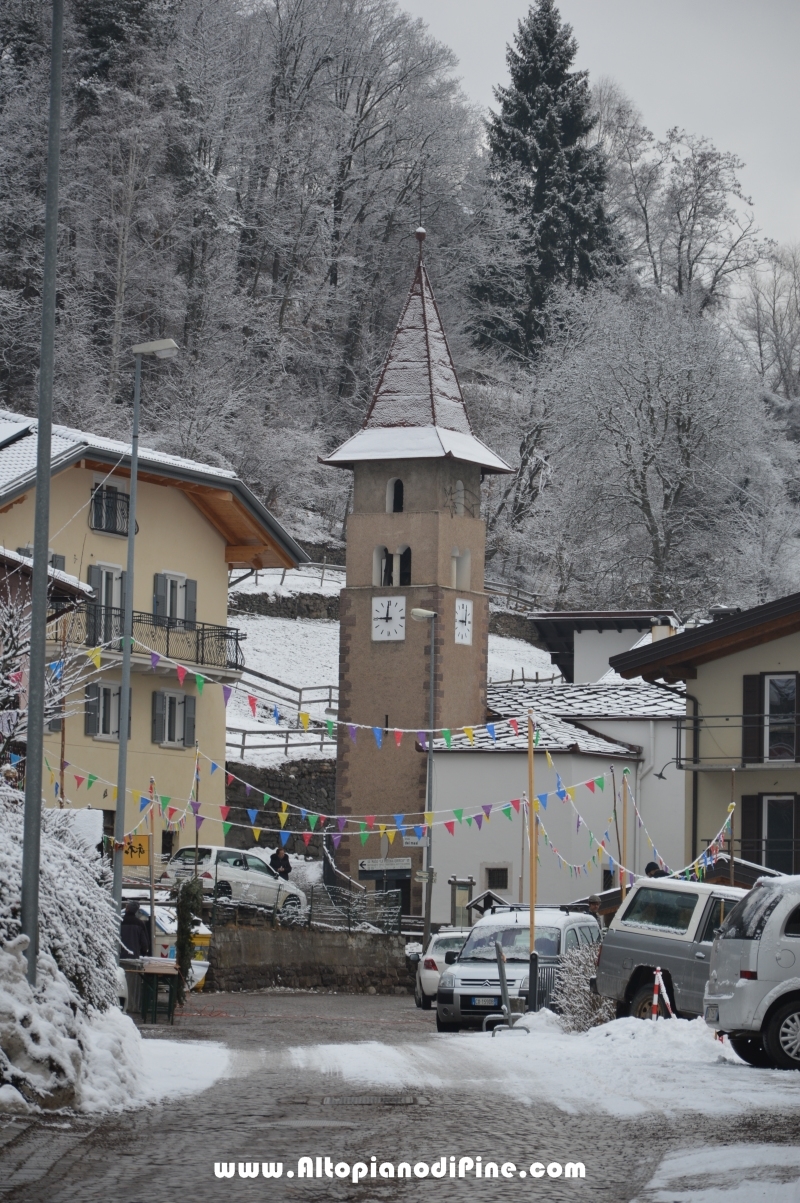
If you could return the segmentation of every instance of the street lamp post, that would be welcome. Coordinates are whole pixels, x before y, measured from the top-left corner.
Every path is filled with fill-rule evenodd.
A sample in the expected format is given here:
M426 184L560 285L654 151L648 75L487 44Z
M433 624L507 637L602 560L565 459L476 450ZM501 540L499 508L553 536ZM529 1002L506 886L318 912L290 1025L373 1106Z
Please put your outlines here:
M420 608L412 608L411 613L412 619L421 622L430 621L431 654L430 663L429 729L427 756L427 808L429 815L432 811L433 757L433 741L435 721L435 641L437 612ZM427 949L430 939L433 884L432 837L433 823L428 825L427 846L427 872L423 940L423 950Z
M135 359L134 395L127 544L126 583L124 602L122 641L123 645L122 673L119 703L119 743L113 865L113 899L117 913L121 908L127 765L127 739L130 711L130 689L133 612L134 564L138 470L138 452L141 374L141 359L148 354L160 359L175 357L179 346L170 338L136 345L132 349Z

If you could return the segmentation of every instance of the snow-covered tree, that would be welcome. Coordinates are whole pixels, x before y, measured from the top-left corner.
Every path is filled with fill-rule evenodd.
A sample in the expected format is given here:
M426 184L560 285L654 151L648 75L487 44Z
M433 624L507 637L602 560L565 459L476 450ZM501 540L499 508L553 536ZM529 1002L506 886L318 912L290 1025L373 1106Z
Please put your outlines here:
M557 969L555 983L552 994L552 1005L558 1015L561 1026L568 1032L582 1032L611 1021L617 1016L614 1000L600 998L590 992L589 980L597 971L597 947L582 946L564 953Z

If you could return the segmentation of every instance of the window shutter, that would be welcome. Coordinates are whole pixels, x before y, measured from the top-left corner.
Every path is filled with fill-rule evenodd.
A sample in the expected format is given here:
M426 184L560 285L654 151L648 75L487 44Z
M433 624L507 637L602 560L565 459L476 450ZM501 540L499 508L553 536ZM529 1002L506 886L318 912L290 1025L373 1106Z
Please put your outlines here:
M121 571L120 576L120 610L123 616L125 610L127 591L127 571ZM122 634L124 627L124 619L120 618L120 634Z
M85 686L84 735L93 736L98 734L99 726L99 686L95 684Z
M185 695L184 700L184 729L183 740L184 746L189 747L194 745L195 741L195 728L196 700L194 696L189 695Z
M741 799L741 854L742 858L757 864L763 864L762 831L762 800L760 795L743 795Z
M164 742L165 736L165 694L161 691L153 691L152 696L152 724L151 739L153 743L160 744Z
M61 572L65 571L66 559L64 555L52 554L50 561L51 566L56 570Z
M196 623L197 593L197 580L187 579L185 582L185 623L192 626Z
M154 617L166 618L167 608L167 584L165 574L158 573L154 575L153 610Z
M100 608L102 575L100 568L96 565L90 565L88 569L87 582L94 592L94 602L87 604L87 622L86 641L89 646L96 646L100 641L99 637L101 618Z
M761 675L744 675L743 680L742 730L742 760L744 764L763 761L763 729L764 725L762 679Z

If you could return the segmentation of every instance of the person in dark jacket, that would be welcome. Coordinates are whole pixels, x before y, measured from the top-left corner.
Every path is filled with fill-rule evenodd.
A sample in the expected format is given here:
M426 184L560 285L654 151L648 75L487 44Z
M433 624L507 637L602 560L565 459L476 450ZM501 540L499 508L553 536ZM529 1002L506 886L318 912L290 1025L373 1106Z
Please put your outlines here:
M648 878L663 878L668 876L667 872L661 869L657 862L651 861L645 867L645 873Z
M280 846L273 854L270 859L270 865L275 872L286 881L291 871L291 864L283 846Z
M149 928L138 915L139 903L133 900L127 903L121 924L120 937L123 947L122 956L136 958L147 957L151 956Z

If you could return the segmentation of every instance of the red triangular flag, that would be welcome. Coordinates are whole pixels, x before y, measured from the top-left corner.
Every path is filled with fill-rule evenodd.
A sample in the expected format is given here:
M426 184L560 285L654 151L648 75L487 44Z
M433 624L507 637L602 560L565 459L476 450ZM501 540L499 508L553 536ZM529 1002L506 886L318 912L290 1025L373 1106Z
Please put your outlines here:
M403 734L402 730L395 730L394 735L396 746L399 748L401 745Z
M302 834L303 842L307 847L312 837L312 832L303 832Z
M226 820L231 807L227 806L220 806L220 812L223 820Z
M587 788L593 793L595 792L595 784L594 780L585 782Z
M519 729L517 720L513 718L509 720L509 724L514 731L515 735L519 735Z
M76 784L76 788L80 788L86 777L74 774Z
M376 816L372 815L368 815L366 818L366 823L367 827L371 832L373 829Z
M445 827L451 835L454 835L455 821L448 821L444 823Z
M252 695L248 695L248 703L252 713L255 718L256 715L256 697Z
M511 799L511 806L514 808L515 812L519 813L521 803L521 799Z
M172 820L173 816L177 813L177 809L172 807L168 807L167 812L168 820Z
M234 776L230 771L227 775L226 779L227 781L227 785L230 786L234 780Z
M179 681L182 686L187 673L187 669L180 665L176 665L176 671Z

